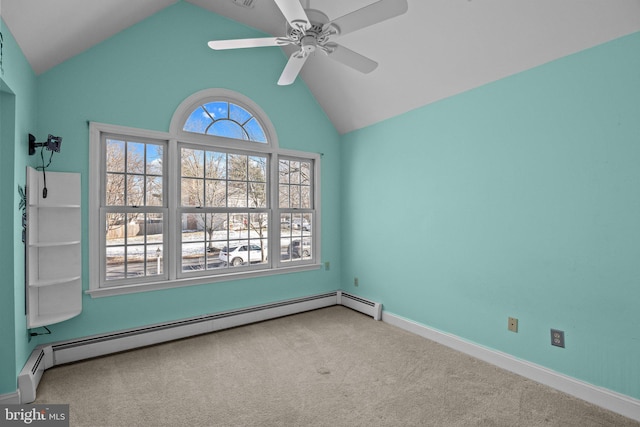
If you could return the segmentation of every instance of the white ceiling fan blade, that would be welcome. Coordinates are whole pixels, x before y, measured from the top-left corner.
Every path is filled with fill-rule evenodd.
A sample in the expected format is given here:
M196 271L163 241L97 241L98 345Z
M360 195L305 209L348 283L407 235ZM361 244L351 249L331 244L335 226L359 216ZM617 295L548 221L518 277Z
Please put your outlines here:
M329 25L336 27L340 35L349 33L405 13L408 9L408 5L407 0L381 0L369 5L334 20Z
M297 28L304 31L310 27L311 25L307 16L299 0L274 0L276 4L281 11L287 21L293 28Z
M309 56L299 52L294 52L290 57L279 79L277 84L282 86L285 85L289 85L293 83L302 68L308 57Z
M291 43L288 39L279 37L270 37L266 38L255 38L243 39L221 40L216 40L208 42L208 45L211 49L218 50L260 47L279 46Z
M369 73L376 69L378 65L378 63L370 59L339 44L332 43L327 45L328 49L327 53L330 58L363 73Z

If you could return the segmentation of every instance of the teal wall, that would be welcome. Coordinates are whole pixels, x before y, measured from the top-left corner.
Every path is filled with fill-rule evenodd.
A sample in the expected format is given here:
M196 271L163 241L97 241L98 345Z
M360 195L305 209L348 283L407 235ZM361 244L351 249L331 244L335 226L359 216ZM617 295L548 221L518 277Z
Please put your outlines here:
M419 109L344 136L342 150L342 282L345 289L382 302L385 310L493 349L497 349L573 377L640 399L640 102L640 33L636 33ZM550 328L565 330L566 349L550 346ZM519 318L519 333L507 331L507 316ZM359 288L353 286L353 277L359 277Z
M51 170L78 172L82 174L83 210L84 289L88 289L88 159L89 121L168 132L172 115L180 103L195 92L212 87L226 88L242 93L257 103L271 119L278 133L279 145L283 148L322 153L323 243L323 255L331 262L332 268L260 278L101 298L83 297L83 313L76 318L51 326L53 334L46 337L48 342L100 333L331 291L339 288L339 242L334 232L339 226L339 156L339 136L301 79L289 88L276 86L277 79L287 60L279 49L258 49L250 51L214 52L206 46L210 39L230 37L261 37L260 33L185 2L179 2L41 75L37 78L38 112L38 135L53 134L63 137L62 152L54 156Z
M0 201L0 270L2 274L0 281L0 394L16 392L16 373L21 369L34 346L34 342L29 342L26 329L24 287L24 248L21 238L21 213L18 209L19 199L17 187L25 185L25 171L27 152L28 132L35 132L36 108L36 77L4 22L0 18L0 31L3 35L3 72L0 76Z

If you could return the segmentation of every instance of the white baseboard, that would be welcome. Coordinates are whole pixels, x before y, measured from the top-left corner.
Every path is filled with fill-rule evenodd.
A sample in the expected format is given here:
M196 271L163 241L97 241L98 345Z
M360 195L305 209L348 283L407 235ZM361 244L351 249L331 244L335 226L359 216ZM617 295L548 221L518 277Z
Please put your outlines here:
M0 394L0 405L4 405L17 404L21 403L20 400L20 393L18 389L14 392L5 394Z
M382 316L382 321L402 329L446 346L527 378L606 409L640 422L640 400L600 387L596 386L559 373L544 367L495 350L490 349L429 327L393 314L383 311Z
M35 401L37 387L44 371L54 366L78 361L192 336L249 324L335 305L342 305L371 316L380 321L381 304L338 291L299 298L240 309L206 315L138 328L118 331L112 333L80 338L67 341L47 344L36 347L18 377L18 395L21 401L16 403L30 403Z
M54 359L53 364L58 365L142 347L249 324L330 306L336 305L336 292L318 295L257 306L200 316L192 318L100 335L76 339L69 341L51 344Z

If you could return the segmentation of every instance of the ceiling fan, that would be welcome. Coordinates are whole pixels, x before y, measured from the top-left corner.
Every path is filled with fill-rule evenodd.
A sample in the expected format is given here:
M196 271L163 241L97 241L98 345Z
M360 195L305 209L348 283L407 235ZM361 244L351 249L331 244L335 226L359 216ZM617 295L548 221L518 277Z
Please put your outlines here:
M405 13L408 8L407 0L381 0L331 21L325 14L315 9L303 8L299 0L274 0L287 21L286 36L282 37L275 37L209 41L208 46L214 50L293 45L299 48L290 57L278 81L278 85L288 85L293 83L309 56L317 50L321 51L331 58L363 73L368 73L374 70L378 63L331 40L336 37L364 28Z

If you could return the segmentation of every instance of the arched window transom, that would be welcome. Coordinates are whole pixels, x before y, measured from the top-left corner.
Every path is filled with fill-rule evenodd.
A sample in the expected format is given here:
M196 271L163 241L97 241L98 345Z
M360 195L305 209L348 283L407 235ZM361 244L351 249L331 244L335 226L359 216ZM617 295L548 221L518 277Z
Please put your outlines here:
M246 109L234 103L226 101L213 101L199 106L194 110L191 113L184 124L183 131L249 141L261 143L267 143L267 138L264 129L256 117Z

